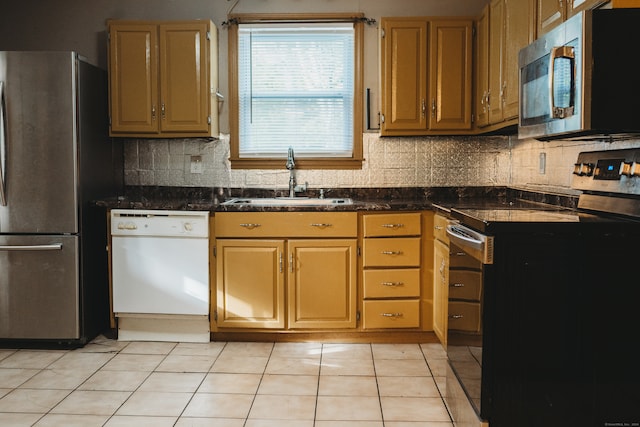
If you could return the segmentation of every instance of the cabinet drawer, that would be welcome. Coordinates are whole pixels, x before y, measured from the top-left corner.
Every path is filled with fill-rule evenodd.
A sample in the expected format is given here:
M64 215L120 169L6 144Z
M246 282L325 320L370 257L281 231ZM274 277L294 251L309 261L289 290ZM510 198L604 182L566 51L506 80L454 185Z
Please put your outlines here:
M382 298L405 297L420 297L420 269L386 269L384 270L365 270L363 276L364 298Z
M459 299L479 301L481 293L481 286L482 274L480 271L462 270L449 270L449 299Z
M357 212L223 212L215 214L215 237L274 237L278 238L299 237L312 237L316 238L329 237L357 237Z
M478 302L450 301L448 306L449 310L448 319L448 328L452 330L456 330L470 332L480 332L480 303Z
M363 215L363 229L364 237L410 236L417 236L421 234L421 213L394 213L396 214Z
M363 314L363 329L390 328L416 328L420 326L419 300L371 300L364 301Z
M478 271L482 271L482 263L478 260L466 253L460 248L454 244L450 243L450 264L449 266L451 270L458 268L474 269Z
M417 237L415 238L367 238L363 240L363 263L364 267L420 267L420 245L421 239Z
M446 234L446 227L449 221L445 216L436 214L434 217L434 235L435 239L439 240L447 244L450 242Z

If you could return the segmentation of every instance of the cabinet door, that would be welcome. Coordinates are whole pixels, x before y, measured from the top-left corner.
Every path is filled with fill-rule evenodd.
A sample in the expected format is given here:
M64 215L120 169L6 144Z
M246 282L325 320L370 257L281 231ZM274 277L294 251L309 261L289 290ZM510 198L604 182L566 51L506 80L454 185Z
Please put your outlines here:
M566 7L567 7L566 18L567 19L581 12L581 11L594 8L599 5L607 2L607 0L567 0ZM626 5L629 7L639 7L640 5L638 3ZM612 7L620 7L614 3Z
M356 239L340 240L329 240L293 240L288 242L288 328L356 328Z
M436 335L444 346L447 344L447 328L448 306L449 272L449 249L445 244L440 241L436 240L434 244L434 311L433 328Z
M504 12L505 26L503 69L503 116L506 121L517 117L519 113L519 78L518 55L520 50L529 44L534 40L535 23L533 10L534 6L533 0L504 0L505 7Z
M566 19L566 13L565 2L562 0L537 0L537 37L539 37L558 25Z
M131 133L156 133L158 129L158 119L157 103L158 91L157 26L152 24L122 24L112 23L109 27L109 62L110 108L111 122L110 131L112 135Z
M477 127L483 127L489 124L487 100L488 102L489 78L488 74L489 70L489 6L485 6L476 24L476 56L475 63L476 73L475 110Z
M217 240L216 282L217 294L217 322L219 327L246 328L283 328L285 324L284 265L284 240L228 240Z
M382 111L383 115L382 132L398 130L427 130L426 108L427 90L426 86L427 64L427 22L423 20L385 20L382 25L383 37L381 50L382 64Z
M471 129L472 61L472 39L473 23L469 20L437 20L430 23L430 66L429 70L430 82L429 90L430 98L428 109L430 118L429 128L433 130L448 130Z
M209 66L207 33L210 29L205 21L192 23L160 24L160 76L161 80L160 119L160 128L162 132L208 132L210 119L208 106L210 97L208 73Z
M502 122L504 118L503 109L503 81L504 69L503 50L505 33L504 26L504 0L494 0L490 2L489 32L490 30L489 43L489 123L493 124Z

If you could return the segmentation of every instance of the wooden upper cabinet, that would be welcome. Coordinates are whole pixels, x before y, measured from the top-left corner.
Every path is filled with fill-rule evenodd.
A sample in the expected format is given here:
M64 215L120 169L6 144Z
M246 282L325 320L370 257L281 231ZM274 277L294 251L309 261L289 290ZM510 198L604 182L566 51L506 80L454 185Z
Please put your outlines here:
M537 37L549 31L567 19L584 10L591 9L602 4L606 3L607 0L536 0L537 4Z
M213 137L218 135L218 117L216 93L217 77L217 32L211 21L149 22L110 21L109 29L110 135L116 136L159 137Z
M476 75L475 80L474 104L475 120L475 126L479 128L486 127L489 123L488 99L489 83L489 4L483 10L476 23L475 56L474 66Z
M399 18L383 18L381 25L381 99L381 135L418 135L454 133L471 128L472 42L472 21L463 19Z
M472 83L472 48L473 22L469 20L438 20L430 22L430 50L431 54L430 71L430 84L429 88L430 96L430 130L450 130L455 129L466 130L471 129Z
M382 26L381 62L382 66L382 107L383 111L382 134L389 134L395 131L427 131L426 105L427 93L427 22L423 20L383 19Z

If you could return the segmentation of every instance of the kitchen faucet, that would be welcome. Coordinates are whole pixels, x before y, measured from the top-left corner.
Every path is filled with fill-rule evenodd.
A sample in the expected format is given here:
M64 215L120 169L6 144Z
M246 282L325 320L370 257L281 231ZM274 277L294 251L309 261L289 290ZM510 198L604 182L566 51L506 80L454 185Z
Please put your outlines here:
M287 158L286 167L290 172L289 183L289 197L295 197L295 187L296 183L295 174L295 165L293 148L289 146Z

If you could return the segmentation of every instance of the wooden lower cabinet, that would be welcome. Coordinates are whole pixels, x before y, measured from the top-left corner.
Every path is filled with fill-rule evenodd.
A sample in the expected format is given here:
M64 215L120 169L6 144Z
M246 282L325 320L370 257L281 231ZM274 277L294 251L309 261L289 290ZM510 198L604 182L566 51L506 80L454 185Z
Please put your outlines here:
M448 301L449 293L449 247L443 241L436 239L434 243L434 313L433 328L436 335L442 344L446 346L447 342Z
M316 329L356 328L356 264L357 241L352 239L307 240L219 239L217 243L217 323L220 328Z

